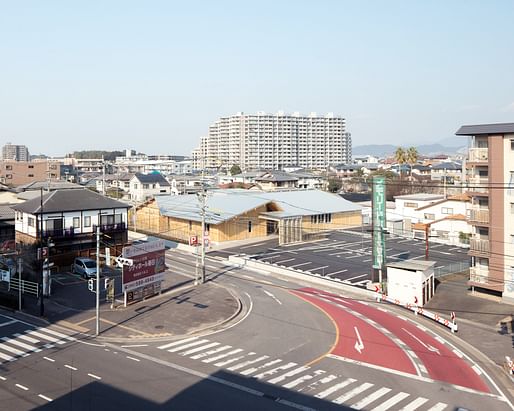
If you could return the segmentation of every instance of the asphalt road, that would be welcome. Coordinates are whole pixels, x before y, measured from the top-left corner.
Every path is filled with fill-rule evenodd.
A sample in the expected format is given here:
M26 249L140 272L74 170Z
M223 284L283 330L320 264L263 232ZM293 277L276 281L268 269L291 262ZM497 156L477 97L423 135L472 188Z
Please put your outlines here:
M308 274L324 276L340 280L349 284L364 286L371 281L372 261L371 235L366 231L346 231L329 233L325 239L312 242L279 246L277 239L268 240L263 242L236 247L210 253L214 256L226 257L231 254L245 254L256 260L301 271ZM426 242L418 239L386 236L386 254L388 263L411 259L424 259ZM436 270L447 269L452 265L456 268L461 262L464 266L469 260L467 248L455 247L429 242L429 259L435 262Z
M484 366L452 335L438 336L442 329L430 330L433 324L385 312L384 308L347 296L343 297L259 273L234 268L221 261L207 258L207 277L238 292L245 306L242 315L226 326L203 334L145 343L101 344L92 340L84 340L54 327L31 326L6 316L0 316L0 332L4 339L0 353L14 355L13 360L3 358L0 371L0 399L6 410L155 410L159 409L210 410L245 409L251 410L308 409L422 410L488 409L501 411L510 409L509 405L498 397L499 393L486 377ZM194 261L189 254L169 250L166 256L174 270L193 276ZM20 353L12 352L18 346Z

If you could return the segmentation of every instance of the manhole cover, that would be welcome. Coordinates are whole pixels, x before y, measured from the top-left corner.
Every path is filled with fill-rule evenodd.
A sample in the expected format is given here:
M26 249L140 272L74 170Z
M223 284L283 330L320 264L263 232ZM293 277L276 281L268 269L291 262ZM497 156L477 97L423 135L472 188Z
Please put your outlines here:
M153 328L157 329L162 329L165 327L162 325L158 325Z

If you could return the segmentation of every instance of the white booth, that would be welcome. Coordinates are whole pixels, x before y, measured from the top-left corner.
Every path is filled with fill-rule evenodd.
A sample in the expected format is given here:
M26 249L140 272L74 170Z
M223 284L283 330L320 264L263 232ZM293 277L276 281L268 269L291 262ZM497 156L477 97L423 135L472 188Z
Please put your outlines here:
M435 261L413 260L399 261L401 262L389 263L387 266L387 293L389 297L399 300L402 303L409 303L420 307L427 303L432 297L435 291L434 284L434 267Z

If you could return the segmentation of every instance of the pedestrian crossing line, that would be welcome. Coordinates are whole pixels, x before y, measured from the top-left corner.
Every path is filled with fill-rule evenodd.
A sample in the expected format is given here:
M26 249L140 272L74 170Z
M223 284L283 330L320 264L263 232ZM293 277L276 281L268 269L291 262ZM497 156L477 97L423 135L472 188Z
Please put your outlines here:
M385 411L390 409L390 408L409 396L409 394L404 392L400 392L395 395L389 399L373 409L372 411Z
M184 356L188 356L195 353L220 345L221 344L217 342L213 342L199 347L194 348L184 352L180 353L180 355Z
M6 361L14 361L15 359L16 358L11 356L0 352L0 359L2 359Z
M170 343L157 347L159 349L165 349L178 345L183 344L193 341L199 338L197 337L192 337L190 338L184 339Z
M233 355L239 353L243 351L242 349L235 349L223 354L222 354L212 357L202 360L202 362L206 363L210 363L227 357L231 355Z
M311 383L307 386L301 388L297 390L298 392L307 391L311 391L317 389L318 385L322 385L332 381L337 378L337 376L332 374L319 380L317 380ZM325 373L326 372L322 370L318 370L313 373L316 375L321 375Z
M40 329L40 330L50 334L62 338L60 339L65 339L69 341L76 341L76 338L73 337L56 331L51 329L47 327L48 328L44 328Z
M63 344L66 342L60 340L53 337L48 336L37 331L33 330L26 330L25 333L32 335L33 335L42 339L45 340L55 343L59 344Z
M282 360L280 359L276 359L257 367L253 367L246 370L241 371L240 374L243 375L249 375L259 370L259 369L263 369L271 366L278 363L282 362Z
M191 347L202 344L206 343L210 340L204 339L203 340L199 340L183 345L177 346L167 350L169 352L175 352L182 351Z
M208 351L204 353L201 353L191 357L189 358L196 360L215 354L219 352L224 351L230 348L232 348L232 346L228 345L224 345L226 346L219 347L213 350Z
M432 407L428 410L426 411L441 411L447 408L448 405L444 403L437 403L436 405Z
M357 381L358 380L351 378L349 378L344 381L340 383L336 384L317 394L314 396L317 398L323 399L329 395L343 388L348 385L353 383Z
M265 371L261 373L254 376L254 378L258 379L262 379L262 378L271 376L278 373L280 371L284 371L293 367L297 366L299 364L292 362L283 365L267 371Z
M218 367L223 367L227 365L240 360L246 357L247 356L252 356L257 354L255 352L251 352L245 355L235 357L221 362L215 363L214 365Z
M357 410L361 410L365 407L391 391L391 389L389 388L383 387L354 404L349 407Z
M36 344L40 342L41 341L23 334L15 333L17 334L13 334L13 336L19 339L21 339L25 341L27 341L33 344Z
M22 351L18 349L7 345L3 343L0 343L0 349L6 351L7 351L21 357L25 357L29 355L24 351Z
M6 342L17 346L26 349L24 350L28 350L25 352L39 352L42 350L38 348L24 343L11 338L6 337L2 337L2 340Z
M293 388L298 385L303 383L304 382L312 379L316 377L325 373L326 372L322 370L318 370L314 372L314 375L308 374L298 378L288 383L283 385L284 388L289 389Z
M309 369L310 367L305 366L301 366L301 367L295 369L287 372L283 374L280 376L274 378L267 381L268 383L275 384L283 381L288 378L305 371Z
M399 411L414 411L424 404L424 403L428 402L428 399L421 397L419 397L415 399L415 400L408 404L403 408Z
M367 390L373 386L375 384L368 383L364 383L338 397L332 401L333 403L338 404L342 404L346 402L346 401Z
M257 359L253 360L251 360L240 363L228 368L229 371L234 371L245 367L251 364L252 364L265 360L269 358L270 357L266 355L264 356L258 357Z

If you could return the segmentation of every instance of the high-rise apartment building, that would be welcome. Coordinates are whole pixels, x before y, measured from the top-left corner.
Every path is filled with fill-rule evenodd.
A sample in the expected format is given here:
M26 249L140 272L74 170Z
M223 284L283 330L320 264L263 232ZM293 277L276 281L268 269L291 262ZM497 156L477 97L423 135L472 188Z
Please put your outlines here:
M10 143L6 143L2 148L2 160L26 161L29 161L30 159L28 148L24 145L15 145Z
M471 125L462 126L455 135L471 137L467 166L468 178L468 194L472 197L469 221L472 226L472 237L470 243L470 255L472 259L469 284L473 287L494 291L502 295L503 299L514 302L514 123L505 123L501 124Z
M336 116L330 113L324 116L317 116L315 112L305 117L296 112L291 115L280 112L273 114L259 112L255 114L238 113L232 116L221 118L209 127L208 136L201 139L200 146L192 152L192 156L195 169L223 167L228 168L237 163L243 170L256 169L281 169L288 166L295 166L318 169L331 165L351 162L351 135L346 130L346 122L344 118Z

